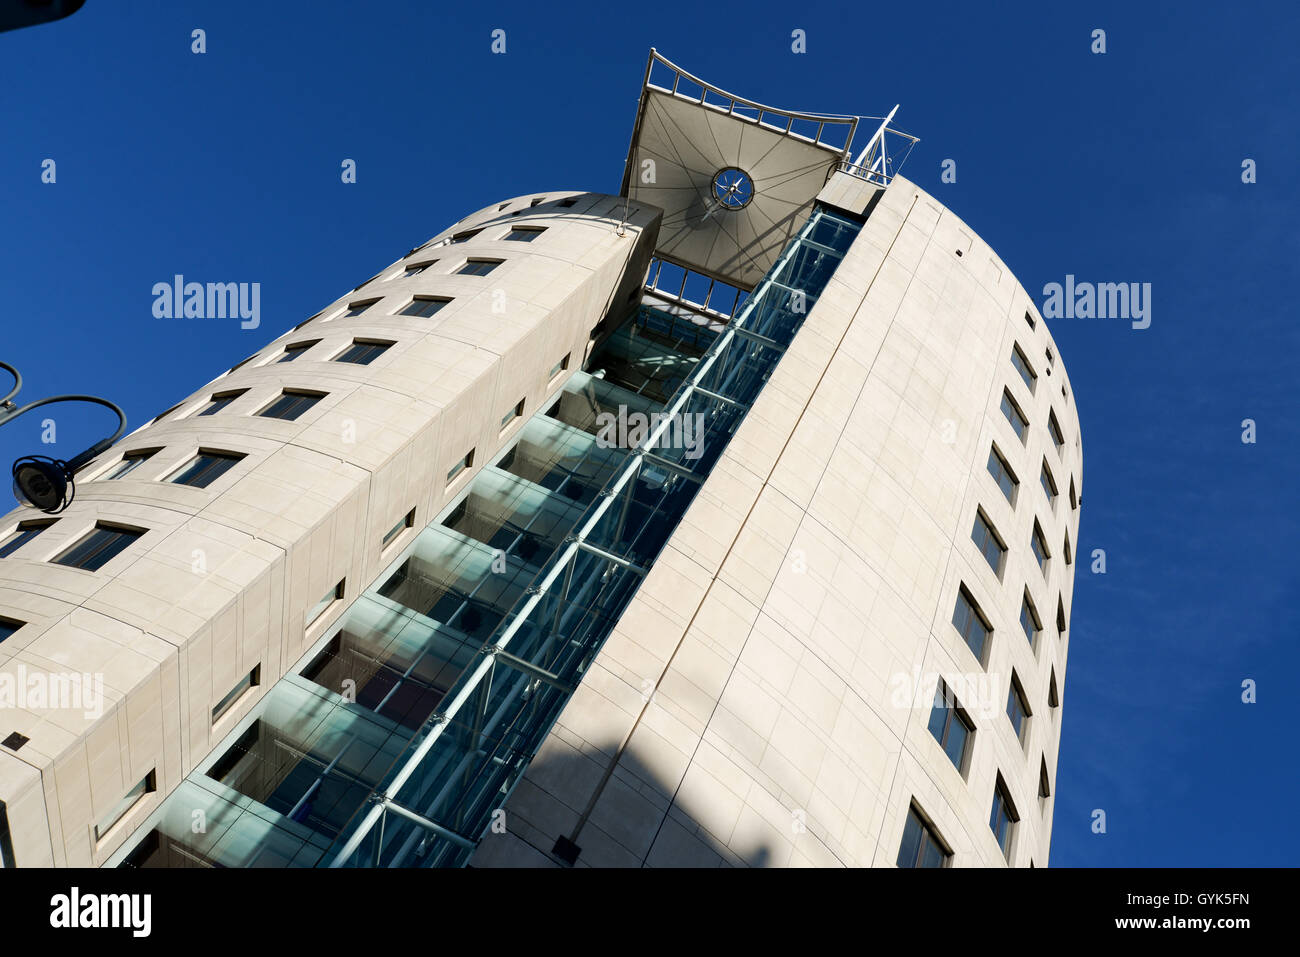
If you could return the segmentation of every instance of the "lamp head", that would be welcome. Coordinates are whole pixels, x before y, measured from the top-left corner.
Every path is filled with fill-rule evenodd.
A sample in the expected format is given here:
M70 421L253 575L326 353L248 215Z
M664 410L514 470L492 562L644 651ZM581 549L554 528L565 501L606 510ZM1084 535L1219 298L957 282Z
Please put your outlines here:
M74 490L71 470L65 462L41 456L26 456L16 460L13 466L13 490L15 497L21 505L49 513L61 512L71 501L70 495Z

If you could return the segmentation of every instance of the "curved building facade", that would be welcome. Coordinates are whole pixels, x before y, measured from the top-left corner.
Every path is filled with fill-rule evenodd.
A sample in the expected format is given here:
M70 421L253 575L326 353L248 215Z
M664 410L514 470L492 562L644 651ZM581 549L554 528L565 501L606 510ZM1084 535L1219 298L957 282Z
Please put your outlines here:
M1031 298L971 228L885 164L886 124L856 159L826 131L857 129L854 118L792 113L687 90L696 80L652 53L620 195L559 191L497 202L458 222L133 433L79 474L75 501L59 516L11 511L0 535L0 851L17 866L381 866L1046 865L1048 856L1082 474L1078 418L1062 361Z

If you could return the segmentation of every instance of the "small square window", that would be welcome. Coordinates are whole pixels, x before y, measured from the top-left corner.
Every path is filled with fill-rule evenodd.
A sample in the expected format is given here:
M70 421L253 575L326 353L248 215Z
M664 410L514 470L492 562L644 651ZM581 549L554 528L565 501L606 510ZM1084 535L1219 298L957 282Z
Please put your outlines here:
M503 239L509 241L532 242L544 231L544 227L516 226L511 228L507 235Z
M552 381L563 372L567 370L569 365L571 354L566 354L563 358L556 363L550 370L547 377L548 382Z
M504 260L492 259L468 259L454 274L459 275L483 276L492 272Z
M0 558L6 558L27 542L31 540L55 523L57 519L20 522L16 527L0 544Z
M94 832L96 841L102 840L105 835L118 823L124 819L134 806L149 794L156 791L156 783L155 770L151 770L143 779L127 792L125 796L95 825Z
M473 229L456 233L445 242L446 245L457 244L466 242L478 235L481 229Z
M433 316L452 300L444 297L416 297L399 311L399 315L422 317L427 318Z
M100 478L104 480L110 480L119 479L131 473L159 451L159 449L150 449L129 452L124 454L120 462Z
M403 272L402 278L410 278L422 273L438 261L436 260L429 260L421 262L410 264L406 266Z
M1056 621L1058 636L1063 638L1067 629L1067 621L1062 599L1058 595L1058 607Z
M1027 310L1025 314L1025 319L1030 328L1032 329L1036 328L1036 322L1032 314Z
M345 591L345 580L338 583L325 594L307 612L304 619L305 623L308 627L321 618L329 607L344 597Z
M259 412L258 416L290 421L295 420L315 405L326 394L301 391L285 390L278 398Z
M225 409L239 397L243 395L247 390L236 390L212 395L208 405L196 414L202 416L212 415Z
M385 352L393 343L386 342L359 340L354 340L353 344L335 357L333 361L366 365Z
M414 526L415 516L415 509L411 509L408 513L387 532L385 534L381 542L381 551L385 550L390 545L406 530Z
M143 534L144 530L115 526L104 523L97 523L94 529L75 544L52 559L54 563L90 571L96 571L119 554Z
M473 466L474 450L472 450L461 459L457 461L447 473L447 484L450 485L464 472Z
M500 424L500 429L504 430L516 419L522 416L525 404L525 400L521 399L517 404L502 417Z
M1074 479L1071 476L1069 487L1069 496L1072 510L1077 510L1079 506L1079 500L1075 490Z
M365 301L350 303L342 317L345 318L351 318L359 316L380 300L378 298Z
M530 207L535 207L545 202L545 197L539 197L531 200Z
M1040 804L1040 809L1045 813L1051 794L1051 787L1045 757L1040 759L1040 777L1038 793Z
M564 208L571 208L576 205L578 199L570 197L559 201L558 206Z
M12 619L4 618L0 618L0 642L2 642L10 637L18 631L26 623Z
M167 480L174 484L180 484L204 489L245 457L241 454L218 452L204 449L200 449L197 455Z
M211 722L214 726L223 716L233 709L244 695L260 684L260 663L247 674L218 702L214 705L211 711Z
M314 341L303 342L286 345L280 357L275 361L279 363L291 362L298 358L320 340L312 340Z

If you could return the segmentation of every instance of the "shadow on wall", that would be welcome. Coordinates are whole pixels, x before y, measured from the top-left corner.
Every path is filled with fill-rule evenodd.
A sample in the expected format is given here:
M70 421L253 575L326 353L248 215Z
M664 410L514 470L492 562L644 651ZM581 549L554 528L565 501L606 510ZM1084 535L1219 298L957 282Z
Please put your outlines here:
M589 755L551 735L500 814L485 833L470 867L681 867L700 868L734 866L766 867L789 862L774 859L773 846L790 846L791 837L779 837L779 824L765 819L730 791L711 808L694 808L684 802L679 791L682 780L668 781L628 746L614 764L617 745L589 746ZM788 834L793 834L795 815L786 810ZM712 835L725 831L728 848Z

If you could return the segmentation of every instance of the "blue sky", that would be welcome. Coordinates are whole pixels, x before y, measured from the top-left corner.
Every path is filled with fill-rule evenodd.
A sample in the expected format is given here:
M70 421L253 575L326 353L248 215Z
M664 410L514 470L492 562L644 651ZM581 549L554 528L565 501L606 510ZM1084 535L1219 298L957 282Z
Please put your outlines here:
M1275 812L1300 790L1289 722L1292 677L1300 671L1295 492L1300 464L1295 365L1300 352L1294 304L1281 294L1297 284L1297 11L1293 6L1237 4L1214 13L1188 4L748 4L720 10L692 4L438 4L89 2L61 24L1 34L0 264L5 358L25 373L24 399L73 390L106 395L124 405L133 429L465 214L498 199L552 188L617 192L648 47L738 94L788 108L877 115L901 102L896 125L923 138L903 172L973 225L1037 299L1048 281L1151 282L1152 326L1140 332L1119 321L1061 319L1050 324L1074 385L1084 436L1083 504L1052 860L1053 865L1295 865L1299 842ZM150 287L178 272L197 280L261 282L262 328L242 331L237 321L155 320ZM58 445L41 447L35 413L0 433L0 462L35 451L69 457L101 433L105 410L57 408ZM1092 549L1107 550L1107 575L1088 573ZM357 160L358 184L340 183L342 159ZM507 54L491 55L490 32L506 29ZM207 54L190 53L193 28L207 30ZM1258 681L1258 704L1241 703L1242 680ZM1241 183L1242 159L1257 160L1258 183ZM1257 421L1258 443L1241 443L1242 419ZM1107 834L1091 833L1092 809L1107 811ZM1106 30L1107 53L1090 53L1091 31ZM40 183L43 159L57 161L57 183ZM792 30L807 31L807 54L791 53ZM940 182L941 162L956 159L957 183Z

